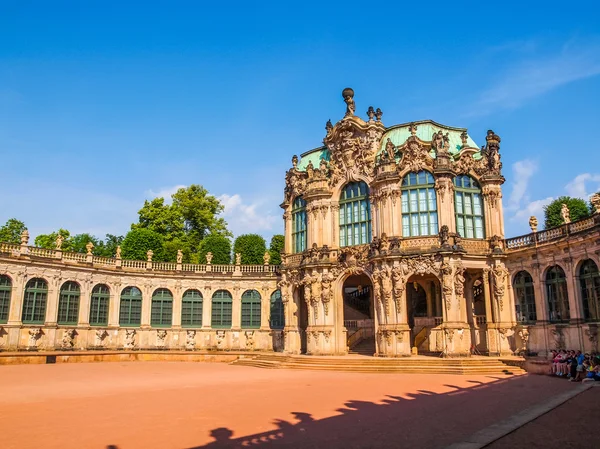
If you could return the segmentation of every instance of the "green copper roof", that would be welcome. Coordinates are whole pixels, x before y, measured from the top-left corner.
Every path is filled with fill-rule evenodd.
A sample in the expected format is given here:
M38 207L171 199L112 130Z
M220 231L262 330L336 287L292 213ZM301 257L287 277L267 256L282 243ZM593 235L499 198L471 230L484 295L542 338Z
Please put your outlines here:
M454 155L460 151L462 145L461 134L467 129L463 128L456 128L442 125L430 120L423 120L414 122L396 125L387 128L382 138L379 153L384 149L388 138L397 146L402 145L410 136L409 125L412 123L417 126L416 136L423 141L430 142L432 139L433 134L441 130L445 133L448 133L450 147L449 152ZM297 170L305 171L308 164L312 162L314 168L318 168L321 159L330 160L329 150L324 146L303 153L297 166ZM471 137L467 135L467 146L473 148L480 148ZM473 157L477 159L481 158L480 153L476 153ZM433 150L432 157L435 157Z
M416 136L423 141L431 142L433 134L441 130L444 134L448 132L449 142L449 153L454 154L459 152L462 145L461 134L467 129L461 128L456 128L442 125L430 120L413 122L417 127ZM388 127L381 141L380 151L384 149L388 137L394 145L399 146L403 144L411 135L409 129L409 123ZM479 148L470 136L467 136L467 143L468 147Z

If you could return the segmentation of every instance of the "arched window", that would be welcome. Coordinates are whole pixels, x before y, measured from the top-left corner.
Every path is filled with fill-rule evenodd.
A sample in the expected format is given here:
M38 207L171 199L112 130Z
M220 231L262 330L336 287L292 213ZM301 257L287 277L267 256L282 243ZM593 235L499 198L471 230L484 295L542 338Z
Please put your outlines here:
M454 178L456 224L458 233L463 237L481 239L485 238L484 231L484 218L482 197L480 186L475 180L468 176L462 175Z
M403 178L401 187L402 199L402 221L403 237L408 237L432 235L437 235L439 231L438 226L437 203L433 176L428 171L421 171L417 173L409 173Z
M110 296L110 290L105 284L99 284L94 287L91 295L89 324L93 326L106 326L108 323L108 316Z
M232 322L232 295L226 290L218 290L213 294L212 299L211 326L214 328L231 328Z
M303 252L306 248L307 240L307 226L306 203L302 197L296 197L292 206L292 251L295 253Z
M76 282L68 281L61 286L59 299L57 324L62 325L76 325L78 322L78 318L80 298L80 287Z
M581 294L583 305L584 319L587 321L600 321L600 276L597 265L591 260L589 259L584 261L580 268L579 274Z
M346 185L341 194L339 205L340 247L366 244L371 241L371 219L369 199L369 189L365 182L354 182Z
M184 294L182 300L182 317L181 321L182 327L202 327L202 321L203 297L200 291L196 290L187 290Z
M140 325L141 321L142 297L142 292L136 287L127 287L122 291L120 301L120 311L119 324L122 326L136 327Z
M533 322L537 320L536 312L534 288L533 280L530 274L526 271L520 271L515 277L513 283L517 321L522 322Z
M170 327L172 323L173 296L169 289L161 288L155 291L152 297L151 312L151 326L158 327Z
M8 320L10 304L12 285L11 279L5 275L1 275L0 278L0 323L6 323Z
M261 297L257 290L247 290L242 294L241 307L241 328L259 328L261 323Z
M45 280L38 278L33 278L26 285L22 313L22 322L25 324L43 324L45 319L48 287Z
M549 320L554 322L567 321L570 319L569 305L565 272L558 266L556 265L549 268L546 275L546 282L545 280L549 316Z
M280 290L276 290L271 296L270 301L270 329L283 329L285 325L284 307Z

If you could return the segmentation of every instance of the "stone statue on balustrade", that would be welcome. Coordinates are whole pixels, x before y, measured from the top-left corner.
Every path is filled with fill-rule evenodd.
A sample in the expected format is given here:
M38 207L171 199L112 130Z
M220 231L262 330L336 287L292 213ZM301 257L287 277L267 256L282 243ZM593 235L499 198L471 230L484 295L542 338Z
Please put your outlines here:
M271 256L270 255L269 251L266 251L264 254L263 259L264 265L269 265Z
M21 234L21 245L28 245L29 239L29 233L27 229L24 229L22 233Z
M212 260L213 256L212 252L207 252L205 256L206 258L206 263L209 265L211 265Z
M91 241L87 243L86 246L87 255L92 255L92 250L93 252L94 247L93 243Z
M183 255L182 251L183 250L179 249L177 251L177 260L176 258L177 264L181 264L182 263Z
M58 234L56 238L55 244L55 248L58 252L59 251L61 250L64 239L64 237L60 234Z
M116 251L116 259L121 259L121 248L120 246L121 245L117 246Z
M529 220L529 225L533 233L537 232L538 222L537 218L535 216L531 216Z
M570 211L567 205L568 204L563 203L561 207L561 215L565 224L567 224L571 222L570 215Z
M236 260L235 264L237 265L240 265L241 263L241 253L236 253L235 256L235 262Z
M148 250L147 253L147 260L148 262L152 262L152 260L153 254L154 254L152 250Z

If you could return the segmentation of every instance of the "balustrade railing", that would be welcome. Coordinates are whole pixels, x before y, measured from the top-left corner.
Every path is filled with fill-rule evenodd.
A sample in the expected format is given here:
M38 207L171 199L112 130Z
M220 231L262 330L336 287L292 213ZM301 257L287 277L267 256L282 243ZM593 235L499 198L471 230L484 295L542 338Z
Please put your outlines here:
M28 254L32 256L35 256L49 258L54 258L55 256L55 250L51 250L43 248L32 247L28 247Z
M156 270L167 271L174 271L178 268L176 263L164 262L153 262L152 267L152 269Z
M142 269L146 269L147 267L147 263L146 261L126 260L122 260L121 263L123 268Z
M109 257L93 256L92 262L96 265L115 266L116 264L116 259L110 258Z
M0 243L0 252L12 253L12 252L21 250L20 249L20 245L19 244L5 243Z
M62 259L68 261L82 262L86 262L86 254L69 252L66 252L62 253Z
M474 316L476 324L480 326L483 325L484 325L487 323L486 316L484 315L476 315Z

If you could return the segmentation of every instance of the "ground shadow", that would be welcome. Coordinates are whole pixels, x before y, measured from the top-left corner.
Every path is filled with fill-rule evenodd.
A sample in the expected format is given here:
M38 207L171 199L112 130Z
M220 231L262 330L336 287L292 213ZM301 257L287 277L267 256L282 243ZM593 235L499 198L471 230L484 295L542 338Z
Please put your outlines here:
M463 388L447 384L451 391L443 393L421 390L403 397L390 395L381 403L358 401L347 401L343 408L336 410L337 415L315 420L311 414L302 412L293 412L294 419L289 421L281 419L273 421L277 429L234 438L234 430L222 427L211 430L209 435L215 440L205 445L195 446L188 449L219 448L279 447L340 448L439 448L462 440L478 430L493 424L539 401L539 387L532 393L526 376L496 379L488 383L473 381L473 387ZM557 379L548 379L549 388L561 381ZM237 410L232 416L241 413L252 413L252 410ZM507 400L508 395L517 400ZM397 382L402 380L397 377L393 380ZM387 381L383 375L380 381Z

